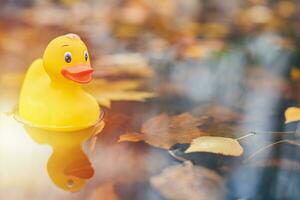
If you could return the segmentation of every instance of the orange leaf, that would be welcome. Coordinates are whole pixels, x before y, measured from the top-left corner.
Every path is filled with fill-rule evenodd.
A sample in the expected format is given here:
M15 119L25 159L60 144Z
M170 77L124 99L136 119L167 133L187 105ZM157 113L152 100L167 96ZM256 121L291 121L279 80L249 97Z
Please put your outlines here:
M143 140L143 137L140 136L142 136L141 134L137 134L129 133L130 134L125 134L120 136L119 141L120 142L127 141L134 142L138 142Z

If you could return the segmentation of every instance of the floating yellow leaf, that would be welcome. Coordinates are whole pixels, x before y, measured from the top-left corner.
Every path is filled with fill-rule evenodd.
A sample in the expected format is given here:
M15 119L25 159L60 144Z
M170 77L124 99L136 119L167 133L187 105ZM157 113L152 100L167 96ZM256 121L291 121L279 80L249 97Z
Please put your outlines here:
M295 122L296 121L300 121L300 108L292 107L290 107L286 109L285 114L285 123Z
M243 153L243 149L237 140L230 138L221 137L207 136L203 136L193 140L191 146L184 152L186 153L199 152L206 152L220 154L230 156L239 156Z

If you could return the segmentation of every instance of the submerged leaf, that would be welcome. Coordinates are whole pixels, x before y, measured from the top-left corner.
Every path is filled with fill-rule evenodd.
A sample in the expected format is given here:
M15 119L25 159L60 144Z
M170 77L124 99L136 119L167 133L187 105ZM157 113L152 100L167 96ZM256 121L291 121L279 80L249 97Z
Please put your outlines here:
M151 178L150 181L153 187L159 191L166 199L179 200L183 199L196 200L208 200L206 199L215 200L223 199L224 191L224 185L222 177L213 171L203 167L198 166L194 166L191 162L187 162L183 164L185 165L172 166L166 169L160 174Z
M119 198L117 194L116 193L115 184L111 182L107 182L100 185L91 193L86 200L96 200L100 199L111 200L119 200Z
M244 150L243 149L237 140L231 138L219 137L207 136L203 136L193 140L191 146L184 152L186 153L199 152L205 152L221 154L228 156L241 156Z
M196 118L188 113L185 113L171 117L165 114L162 114L152 118L143 124L141 130L141 134L131 133L120 136L120 142L127 141L133 142L144 141L153 146L161 148L168 149L175 144L180 143L190 143L193 139L206 134L196 127L200 125L204 122L201 118Z

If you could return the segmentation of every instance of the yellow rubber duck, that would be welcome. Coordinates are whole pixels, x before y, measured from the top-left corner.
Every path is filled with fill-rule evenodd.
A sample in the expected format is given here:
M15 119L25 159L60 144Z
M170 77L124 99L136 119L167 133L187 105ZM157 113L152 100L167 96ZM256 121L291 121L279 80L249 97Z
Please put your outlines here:
M61 131L69 131L80 130L94 125L98 120L100 113L100 109L98 104L94 97L89 94L82 89L81 85L91 81L93 69L91 68L89 54L86 46L79 36L71 33L55 38L50 42L45 51L42 59L35 60L29 68L22 86L19 102L19 116L23 122L34 127L41 128L46 130Z

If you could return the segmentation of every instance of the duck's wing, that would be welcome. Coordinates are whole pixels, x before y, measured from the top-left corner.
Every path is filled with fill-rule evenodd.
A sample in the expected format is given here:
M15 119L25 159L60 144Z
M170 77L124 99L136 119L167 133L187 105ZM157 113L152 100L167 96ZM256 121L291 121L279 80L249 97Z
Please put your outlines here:
M48 85L50 81L50 79L45 70L43 66L43 62L42 59L37 59L31 64L26 74L23 84L21 93L36 93L41 90L45 89L46 85Z

